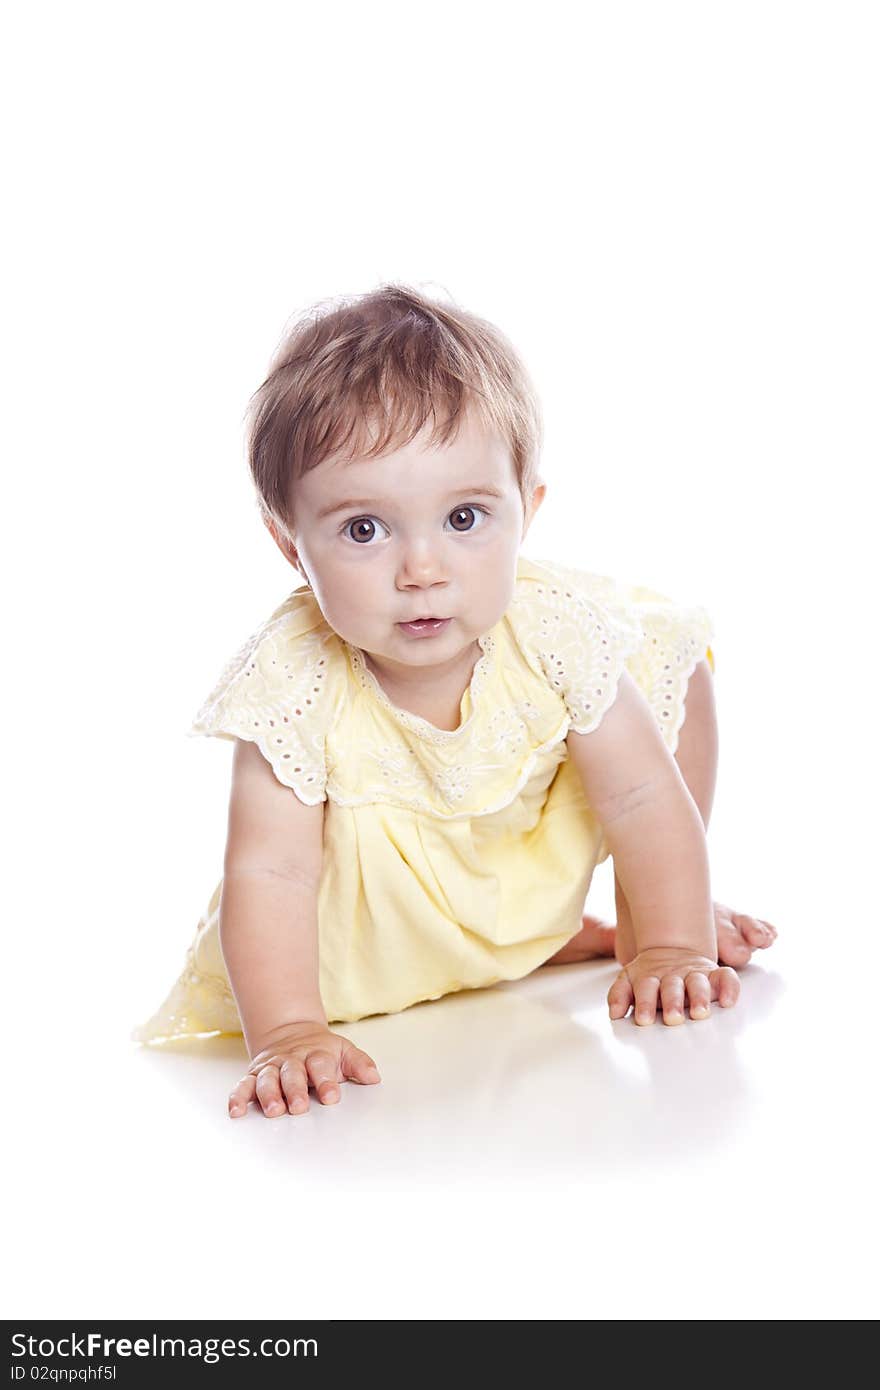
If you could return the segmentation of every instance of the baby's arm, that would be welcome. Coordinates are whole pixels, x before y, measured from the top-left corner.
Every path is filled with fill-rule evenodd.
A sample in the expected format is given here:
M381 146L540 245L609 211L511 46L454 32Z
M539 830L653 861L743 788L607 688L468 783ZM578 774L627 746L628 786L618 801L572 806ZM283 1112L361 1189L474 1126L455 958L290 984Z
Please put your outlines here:
M313 1085L322 1104L339 1100L338 1081L348 1078L368 1084L380 1079L370 1058L346 1039L330 1031L320 995L318 964L318 895L323 854L323 803L310 807L299 800L293 790L281 784L255 744L236 739L219 923L220 944L241 1019L252 1066L229 1097L230 1115L243 1113L250 1099L258 1099L266 1114L308 1110L308 1084Z
M684 995L688 994L692 1017L707 1017L711 998L730 1005L738 998L739 984L735 971L718 965L707 847L702 819L672 754L667 747L647 702L627 671L622 672L616 699L597 728L587 734L569 733L566 747L581 776L588 802L601 823L632 918L638 955L620 973L608 996L611 1017L623 1017L631 1004L656 1005L658 992L665 1022L683 1022Z

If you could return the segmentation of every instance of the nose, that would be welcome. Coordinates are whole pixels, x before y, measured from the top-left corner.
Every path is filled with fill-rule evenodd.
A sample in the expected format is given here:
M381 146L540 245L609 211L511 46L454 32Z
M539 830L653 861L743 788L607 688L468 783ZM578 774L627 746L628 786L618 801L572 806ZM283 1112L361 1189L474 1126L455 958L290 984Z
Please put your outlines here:
M436 541L425 538L415 538L405 544L398 566L397 584L399 588L425 588L447 582L446 567L440 552L440 546Z

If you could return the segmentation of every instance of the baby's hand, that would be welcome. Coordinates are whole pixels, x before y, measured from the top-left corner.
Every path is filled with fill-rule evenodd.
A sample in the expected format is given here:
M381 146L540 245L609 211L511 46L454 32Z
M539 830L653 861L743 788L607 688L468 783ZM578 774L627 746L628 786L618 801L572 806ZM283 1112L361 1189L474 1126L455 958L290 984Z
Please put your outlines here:
M229 1117L245 1114L249 1101L256 1099L267 1117L274 1117L288 1111L292 1114L305 1113L309 1107L308 1089L313 1086L321 1104L335 1104L340 1098L338 1081L350 1080L363 1084L374 1084L380 1081L378 1070L370 1057L350 1041L317 1021L303 1021L279 1029L271 1044L255 1055L246 1074L229 1095Z
M691 1020L699 1020L710 1017L710 1002L716 998L721 1006L732 1006L738 998L740 989L739 977L731 967L718 965L717 961L677 948L655 947L643 950L621 970L607 996L611 1019L623 1018L633 1004L635 1021L639 1025L654 1023L659 999L664 1022L668 1025L683 1024L685 993L689 998Z

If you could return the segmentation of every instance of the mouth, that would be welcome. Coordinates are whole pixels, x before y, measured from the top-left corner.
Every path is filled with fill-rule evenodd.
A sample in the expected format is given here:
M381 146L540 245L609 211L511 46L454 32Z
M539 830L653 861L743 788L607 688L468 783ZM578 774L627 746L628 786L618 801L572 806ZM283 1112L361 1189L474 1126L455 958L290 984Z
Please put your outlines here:
M402 622L397 624L402 630L415 635L423 634L427 635L442 631L451 620L447 618L422 618L406 622Z

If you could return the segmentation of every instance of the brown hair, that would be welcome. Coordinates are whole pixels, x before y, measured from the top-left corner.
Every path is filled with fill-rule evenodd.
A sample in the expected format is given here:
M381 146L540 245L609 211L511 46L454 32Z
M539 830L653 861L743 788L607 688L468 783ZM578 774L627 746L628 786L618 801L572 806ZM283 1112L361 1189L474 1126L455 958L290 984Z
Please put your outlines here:
M334 454L346 459L377 456L410 443L431 415L434 423L429 442L443 445L453 438L466 411L473 408L482 422L505 440L510 449L521 495L526 503L538 482L538 462L542 438L542 419L537 395L525 368L508 340L492 324L454 305L440 304L406 285L394 283L362 295L320 302L309 310L288 330L270 365L269 374L251 398L248 409L247 452L261 515L291 540L295 480Z

